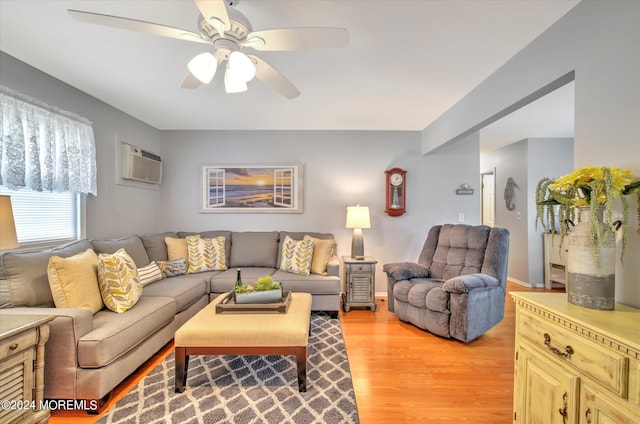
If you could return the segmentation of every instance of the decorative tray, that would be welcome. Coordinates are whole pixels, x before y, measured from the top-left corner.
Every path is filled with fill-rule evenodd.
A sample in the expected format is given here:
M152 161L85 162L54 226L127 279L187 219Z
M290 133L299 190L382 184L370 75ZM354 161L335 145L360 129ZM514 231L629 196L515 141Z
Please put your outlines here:
M226 294L226 295L216 306L216 314L227 313L247 314L252 313L286 313L291 303L291 291L285 290L283 293L282 299L278 302L270 303L252 304L248 303L244 304L236 304L233 295L233 291Z

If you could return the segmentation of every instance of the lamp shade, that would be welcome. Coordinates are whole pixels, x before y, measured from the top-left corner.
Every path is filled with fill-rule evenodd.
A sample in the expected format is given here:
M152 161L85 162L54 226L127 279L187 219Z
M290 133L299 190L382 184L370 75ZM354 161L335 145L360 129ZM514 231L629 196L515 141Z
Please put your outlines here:
M347 206L347 217L346 228L370 228L370 221L369 208L366 206L362 206L358 205L356 206Z
M256 73L256 66L248 56L243 53L238 51L235 51L230 54L228 61L228 68L227 73L231 71L234 75L233 78L240 80L246 83L250 81L255 77Z
M18 247L18 243L10 196L4 195L0 195L0 250L6 250Z
M217 68L217 61L214 55L208 52L197 55L189 61L188 66L189 71L201 82L205 84L209 84L215 75Z

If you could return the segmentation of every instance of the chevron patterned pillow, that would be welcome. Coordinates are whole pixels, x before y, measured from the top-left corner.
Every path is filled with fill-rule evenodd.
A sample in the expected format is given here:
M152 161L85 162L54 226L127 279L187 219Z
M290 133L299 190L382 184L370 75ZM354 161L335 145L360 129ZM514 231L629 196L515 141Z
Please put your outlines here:
M305 240L293 240L290 236L286 236L282 249L282 257L280 270L301 275L309 276L313 257L313 250L314 248L313 241L309 239Z
M133 307L138 301L142 294L142 286L138 277L135 263L123 248L112 254L100 254L98 257L98 279L101 296L106 307L110 310L119 313L125 312Z
M227 269L225 247L225 237L221 236L214 238L203 238L192 236L187 236L186 240L188 255L188 273L196 273L201 272Z

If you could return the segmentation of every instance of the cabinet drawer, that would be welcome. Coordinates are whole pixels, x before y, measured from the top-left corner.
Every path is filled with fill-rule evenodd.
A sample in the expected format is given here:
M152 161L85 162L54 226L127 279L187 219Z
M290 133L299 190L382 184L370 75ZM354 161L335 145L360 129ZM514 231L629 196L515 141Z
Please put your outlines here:
M0 344L0 360L33 346L37 343L37 333L35 329L33 329L4 339Z
M622 355L612 350L608 350L576 334L571 334L570 330L522 311L520 318L518 331L522 335L554 357L559 358L579 371L623 398L627 398L628 380L628 359Z
M350 270L352 273L357 272L363 272L370 273L372 269L372 265L360 264L356 264L354 265L350 265Z

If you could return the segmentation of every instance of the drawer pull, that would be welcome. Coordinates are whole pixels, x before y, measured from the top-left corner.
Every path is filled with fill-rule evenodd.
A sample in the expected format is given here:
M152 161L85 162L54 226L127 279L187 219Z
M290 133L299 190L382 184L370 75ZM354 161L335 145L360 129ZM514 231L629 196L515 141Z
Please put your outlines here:
M587 424L590 424L591 422L591 409L589 408L587 408L585 415L586 420Z
M14 343L10 345L9 347L10 351L11 349L12 351L17 349L19 345L16 343Z
M563 351L555 347L551 347L551 338L549 334L545 332L544 337L545 341L544 342L545 346L555 354L561 357L570 357L574 352L573 348L569 345L566 346Z
M563 396L563 405L564 407L559 409L559 414L562 416L562 420L563 424L567 424L566 423L568 416L567 410L568 406L568 395L566 391Z

